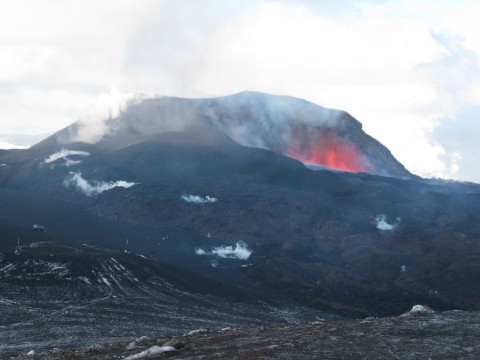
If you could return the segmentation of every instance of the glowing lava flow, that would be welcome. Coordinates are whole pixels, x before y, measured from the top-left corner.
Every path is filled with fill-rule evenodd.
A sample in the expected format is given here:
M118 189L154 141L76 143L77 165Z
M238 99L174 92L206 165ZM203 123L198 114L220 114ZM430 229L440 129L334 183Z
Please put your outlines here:
M313 164L333 169L351 172L361 172L368 171L369 167L365 162L363 158L354 144L342 142L334 138L326 138L322 139L318 139L312 146L298 146L298 140L292 142L292 145L286 155L301 161L306 164Z

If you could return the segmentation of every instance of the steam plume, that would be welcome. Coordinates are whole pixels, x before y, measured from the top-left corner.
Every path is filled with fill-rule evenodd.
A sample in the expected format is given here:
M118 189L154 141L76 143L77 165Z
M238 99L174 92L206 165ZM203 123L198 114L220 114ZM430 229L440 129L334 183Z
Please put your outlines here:
M148 97L143 94L132 94L119 92L116 88L111 88L109 94L105 94L99 98L96 108L92 109L92 114L86 114L83 118L79 120L76 127L71 134L71 141L93 144L97 143L114 130L110 124L111 120L118 117L131 105L138 103Z
M213 203L217 202L217 198L208 196L202 198L201 196L195 195L187 195L183 194L181 198L185 201L189 203L201 204L206 203Z
M73 186L77 188L82 191L85 195L90 196L95 196L99 194L112 189L116 187L129 188L137 184L135 183L121 180L113 182L94 181L90 181L90 182L83 178L80 172L70 172L69 176L64 180L64 186L68 187Z
M391 224L387 222L387 218L386 215L382 214L378 214L375 218L374 222L377 228L378 229L384 231L388 231L392 230L401 223L401 218L397 217L395 223Z
M235 247L231 246L222 246L213 248L210 252L208 252L200 248L195 249L195 254L200 255L216 255L221 258L231 258L243 260L247 260L250 256L252 252L248 247L246 243L240 241L236 243Z
M66 165L69 166L79 162L80 161L75 161L68 158L68 156L80 156L85 157L90 156L90 153L85 151L81 151L71 150L62 149L62 150L56 153L50 155L49 157L45 158L44 163L48 164L56 161L60 159L65 159L66 161Z

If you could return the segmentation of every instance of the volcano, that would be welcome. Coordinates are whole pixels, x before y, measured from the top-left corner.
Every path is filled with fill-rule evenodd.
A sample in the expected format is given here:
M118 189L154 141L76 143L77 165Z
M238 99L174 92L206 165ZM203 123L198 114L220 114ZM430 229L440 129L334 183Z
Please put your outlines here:
M166 132L191 132L193 141L204 139L212 140L210 133L219 131L237 143L245 146L262 148L297 159L306 164L351 172L367 172L373 174L410 178L412 176L392 155L388 149L363 131L361 123L344 111L328 109L300 99L287 96L278 96L255 92L245 92L234 95L211 99L186 99L169 97L145 100L139 104L132 105L116 119L108 119L101 127L91 129L89 124L76 123L35 146L35 148L72 145L77 142L91 143L102 149L114 149L151 139Z
M360 123L344 111L326 109L297 98L248 92L225 97L208 99L157 98L131 104L123 113L95 125L77 122L28 149L0 152L0 275L5 286L0 289L0 307L10 316L13 331L29 331L33 314L41 313L39 328L53 321L61 327L68 324L69 339L82 340L82 334L88 333L98 314L117 313L123 307L132 315L113 321L106 318L102 325L118 327L118 334L124 337L137 308L144 313L176 311L175 319L193 323L225 325L228 303L240 310L227 320L243 324L264 321L299 321L318 316L364 317L402 314L420 303L441 310L455 309L480 310L480 185L424 179L411 175L382 144L364 133ZM14 315L18 308L29 309L17 323ZM189 326L170 320L170 331ZM141 316L145 329L154 329L152 322ZM183 307L197 309L187 314L176 313ZM131 298L136 292L156 294Z

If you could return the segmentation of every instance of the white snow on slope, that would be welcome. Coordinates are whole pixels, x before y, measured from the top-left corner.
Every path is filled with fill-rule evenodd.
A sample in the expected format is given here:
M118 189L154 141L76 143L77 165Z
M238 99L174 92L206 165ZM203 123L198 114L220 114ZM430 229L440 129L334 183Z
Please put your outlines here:
M237 242L235 247L231 246L222 246L213 248L209 253L203 249L199 248L195 249L195 254L200 255L216 255L221 258L231 258L243 260L247 260L250 256L253 251L249 250L247 244L243 242Z
M137 183L121 180L113 182L95 181L88 181L82 177L81 172L70 172L69 176L64 180L64 186L68 188L68 187L73 186L77 188L82 191L85 195L90 196L94 196L117 187L129 188L137 184Z
M71 150L63 149L60 151L50 155L49 157L45 158L44 163L48 164L56 161L60 159L62 159L66 160L66 165L69 166L79 162L68 158L70 156L80 156L85 157L90 156L90 152L83 151Z
M206 203L213 203L217 202L217 198L211 197L207 195L207 196L202 198L201 196L195 195L187 195L183 194L181 198L185 201L189 203L201 204Z
M171 352L177 350L172 346L164 346L160 347L158 346L154 346L144 351L127 357L122 360L131 360L144 359L152 356L153 355L162 354L166 352Z
M432 314L436 312L427 306L419 305L414 305L410 311L406 313L401 315L402 316L406 316L414 314Z
M193 330L183 335L185 337L194 335L202 333L207 333L208 331L208 329L202 328L194 330Z

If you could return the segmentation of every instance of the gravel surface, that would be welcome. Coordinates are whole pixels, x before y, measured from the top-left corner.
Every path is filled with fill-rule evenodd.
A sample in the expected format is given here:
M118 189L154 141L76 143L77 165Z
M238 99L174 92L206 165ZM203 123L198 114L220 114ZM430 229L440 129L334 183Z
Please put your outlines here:
M417 310L398 317L382 318L369 318L358 320L326 321L322 320L294 325L273 325L239 329L227 328L217 331L198 329L180 337L160 337L141 338L128 344L100 345L87 349L52 350L42 353L13 357L9 359L50 359L54 360L67 359L179 359L374 359L477 359L480 352L480 313L456 311L432 313Z

